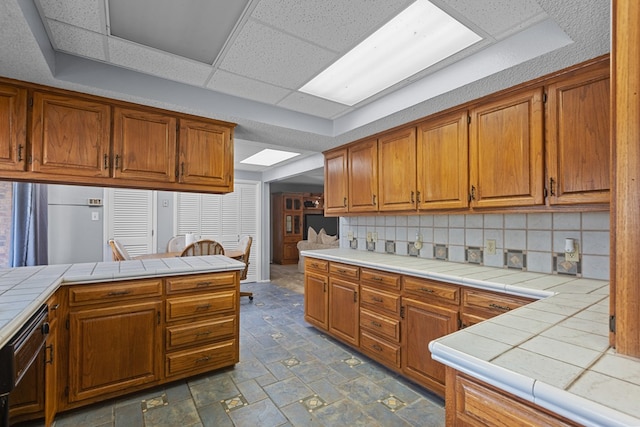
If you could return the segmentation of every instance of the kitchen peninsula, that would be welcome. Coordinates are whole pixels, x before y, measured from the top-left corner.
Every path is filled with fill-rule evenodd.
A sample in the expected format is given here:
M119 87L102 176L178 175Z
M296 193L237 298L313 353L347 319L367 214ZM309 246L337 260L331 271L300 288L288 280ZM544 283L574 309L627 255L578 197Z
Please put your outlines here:
M448 311L431 308L441 319L453 312L457 332L420 344L426 358L431 358L446 365L446 387L447 425L490 425L497 417L509 425L527 424L613 426L640 425L640 413L635 402L640 385L640 363L635 359L619 355L610 347L608 337L609 284L605 281L498 268L342 248L303 252L308 266L305 273L305 293L326 278L328 333L369 355L372 349L385 356L387 338L369 347L372 325L384 331L387 324L378 319L367 323L370 306L379 302L381 307L395 295L399 304L398 329L402 329L397 352L407 352L405 337L418 324L406 320L413 300L421 300L422 307L439 306L438 301L429 304L427 300L447 300ZM502 314L474 324L465 318L465 308L472 300L464 296L483 292L536 300L519 309L500 303L493 304L495 308L504 309ZM360 342L344 340L343 328L332 327L332 291L349 289L347 285L353 285L355 310L360 306L360 321L352 335L360 338ZM397 365L384 364L406 376L406 355L402 354ZM323 315L314 302L304 309L307 316ZM338 270L352 273L350 280L339 278ZM340 306L341 310L335 319L344 319L345 306ZM391 275L397 277L397 286L389 287ZM424 297L415 297L416 290L423 290ZM325 269L326 276L315 272ZM413 286L418 280L426 285Z
M39 413L33 414L23 408L11 406L11 416L17 421L45 416L45 424L50 425L56 412L77 407L238 363L239 356L239 273L246 264L221 255L211 256L57 265L0 269L0 347L4 347L35 311L44 304L48 305L50 329L44 353L46 370L33 380L41 391Z

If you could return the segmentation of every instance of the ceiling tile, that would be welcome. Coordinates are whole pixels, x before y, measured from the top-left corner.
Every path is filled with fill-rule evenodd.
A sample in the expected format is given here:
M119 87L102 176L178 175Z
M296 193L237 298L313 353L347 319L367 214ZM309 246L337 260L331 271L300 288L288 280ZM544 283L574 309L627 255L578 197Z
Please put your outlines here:
M316 116L331 119L351 109L348 106L323 99L300 92L294 92L278 103L278 105L288 109L299 111Z
M193 85L204 86L205 83L212 71L212 67L202 64L198 62L189 60L112 37L108 37L109 60L117 65L173 80Z
M51 33L53 39L53 43L56 49L73 54L103 61L106 61L105 44L107 36L52 20L47 20L47 24Z
M337 58L333 53L250 19L240 32L220 64L220 68L239 75L273 84L282 87L296 90L317 73Z
M311 0L261 0L252 13L252 17L296 36L337 52L344 52L350 49L376 30L415 0L352 0L348 1L338 0L323 1Z
M106 23L104 15L105 6L103 0L37 0L37 3L47 18L55 20L104 34L106 34Z
M285 89L265 83L240 76L221 70L217 70L210 81L207 86L210 89L253 100L267 103L274 104L283 99L286 95L290 93L290 89Z

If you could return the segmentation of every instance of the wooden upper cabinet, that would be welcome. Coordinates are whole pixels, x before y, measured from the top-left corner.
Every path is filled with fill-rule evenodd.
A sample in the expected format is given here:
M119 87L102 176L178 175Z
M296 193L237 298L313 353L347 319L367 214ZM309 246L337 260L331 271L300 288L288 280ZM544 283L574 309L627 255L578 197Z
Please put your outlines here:
M542 88L536 88L508 95L496 100L478 106L471 111L470 136L470 193L472 207L502 207L540 205L544 202L543 189L544 174L543 165L543 121Z
M179 182L190 184L204 185L224 188L227 191L233 191L233 159L232 131L230 127L194 120L180 120L179 129Z
M547 154L547 185L550 204L594 203L610 203L610 95L609 60L562 78L547 87L546 122Z
M395 211L416 209L417 192L416 185L416 127L409 127L384 135L378 139L378 165L379 211Z
M113 177L134 180L148 180L158 182L175 182L176 164L177 118L163 114L147 111L114 107L113 163Z
M32 159L31 171L78 177L109 177L109 169L111 110L108 104L78 97L58 95L36 91L33 96L33 109L31 129Z
M378 203L377 199L378 187L378 150L377 139L373 139L350 146L348 150L348 163L349 177L348 181L349 191L348 208L349 212L370 212L378 210Z
M0 170L24 170L26 151L27 103L27 90L20 88L1 84L0 89L0 134Z
M417 201L419 210L462 208L468 207L468 127L467 122L468 114L466 110L434 119L418 124L417 129Z
M346 148L333 151L325 154L325 172L324 180L325 214L331 214L346 213L348 210L348 165L347 160L348 156L347 149Z

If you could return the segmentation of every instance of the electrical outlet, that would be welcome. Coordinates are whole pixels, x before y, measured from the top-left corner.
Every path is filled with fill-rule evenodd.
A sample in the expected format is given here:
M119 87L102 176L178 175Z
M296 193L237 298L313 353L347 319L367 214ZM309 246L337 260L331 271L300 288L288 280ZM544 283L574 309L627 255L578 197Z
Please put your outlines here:
M575 262L579 262L580 255L579 252L579 246L578 242L574 242L574 248L575 248L573 252L565 252L565 259L566 261Z
M374 242L378 240L378 234L377 232L373 232L372 235L372 241L374 241Z
M496 240L494 239L488 239L486 242L486 251L487 255L495 255L496 253Z
M371 242L372 240L372 232L367 232L367 236L366 238L367 242Z
M353 231L349 231L348 234L348 241L352 241L354 239L354 235Z
M91 213L91 217L92 221L99 221L99 212L95 211Z

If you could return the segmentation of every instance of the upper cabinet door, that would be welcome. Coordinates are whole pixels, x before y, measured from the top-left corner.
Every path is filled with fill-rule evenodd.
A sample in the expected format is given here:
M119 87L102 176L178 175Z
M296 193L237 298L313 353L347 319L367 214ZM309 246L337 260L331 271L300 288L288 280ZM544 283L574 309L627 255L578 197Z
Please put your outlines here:
M610 94L609 61L603 61L595 66L562 79L548 86L548 97L546 109L548 175L547 180L549 204L595 203L610 203Z
M378 139L379 206L379 211L415 210L417 197L416 178L416 127L410 127L385 135Z
M90 177L109 177L109 155L111 118L110 105L87 99L36 92L33 97L32 134L32 159L31 170L35 172L43 172L60 175Z
M176 152L177 118L158 113L114 107L113 163L113 177L135 180L149 180L157 182L175 182L176 168Z
M471 111L470 136L470 188L471 206L476 207L499 207L540 205L544 202L543 191L543 122L542 87L506 96L495 101L480 105Z
M233 191L233 160L232 129L228 127L196 120L180 120L179 149L179 182L190 184L204 185L223 188L228 191Z
M352 145L348 150L349 174L349 195L348 206L349 212L374 212L378 210L377 196L378 188L378 159L377 140L375 139Z
M27 90L9 85L0 85L0 131L0 170L24 170L26 151L27 101Z
M347 153L347 148L325 153L325 179L324 186L325 208L325 214L333 214L346 213L348 210L348 176Z
M468 131L467 119L468 114L466 110L421 123L417 127L417 162L418 208L422 210L463 208L468 206Z

